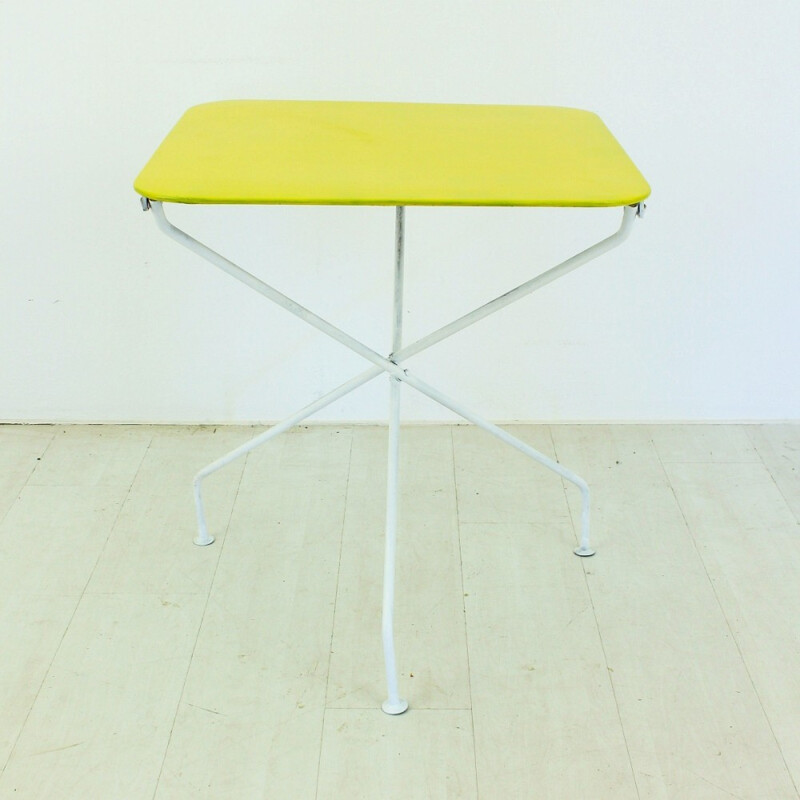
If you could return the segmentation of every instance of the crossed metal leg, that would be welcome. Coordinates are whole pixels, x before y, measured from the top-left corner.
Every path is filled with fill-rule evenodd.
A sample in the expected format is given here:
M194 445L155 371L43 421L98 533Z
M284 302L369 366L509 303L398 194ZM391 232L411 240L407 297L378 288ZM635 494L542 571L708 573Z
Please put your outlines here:
M589 544L590 495L588 486L582 478L410 373L401 365L404 361L470 325L570 272L618 245L629 235L634 218L643 214L644 204L624 207L621 226L614 234L493 300L405 347L401 344L403 280L404 206L396 209L396 248L393 317L392 352L384 357L172 225L167 219L161 202L143 199L143 208L152 210L159 228L167 235L238 280L365 358L374 366L199 471L193 482L198 524L197 545L210 545L214 540L207 530L202 497L202 480L242 455L274 438L382 373L387 373L390 380L389 448L382 626L382 633L388 695L381 708L388 714L401 714L409 706L398 694L393 633L393 616L397 513L400 386L405 383L556 473L580 489L582 501L580 546L573 551L580 556L595 555Z

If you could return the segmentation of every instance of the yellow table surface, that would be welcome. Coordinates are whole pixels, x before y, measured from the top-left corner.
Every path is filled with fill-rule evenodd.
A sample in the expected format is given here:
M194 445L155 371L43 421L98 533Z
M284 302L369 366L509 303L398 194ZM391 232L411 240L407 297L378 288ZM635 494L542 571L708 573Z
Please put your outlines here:
M597 115L577 109L532 106L245 100L216 102L191 107L176 124L134 182L137 193L154 200L206 204L285 204L622 206L641 201L651 193L647 182Z

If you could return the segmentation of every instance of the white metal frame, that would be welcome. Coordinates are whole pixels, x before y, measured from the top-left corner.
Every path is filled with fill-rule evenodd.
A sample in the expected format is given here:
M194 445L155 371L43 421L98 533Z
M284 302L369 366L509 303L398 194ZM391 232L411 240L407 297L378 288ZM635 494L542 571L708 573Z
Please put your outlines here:
M400 397L401 384L405 383L559 475L580 489L582 506L580 543L574 554L584 557L595 555L589 541L590 491L582 478L415 376L402 366L405 361L452 335L602 255L623 242L628 237L635 217L643 215L644 203L624 207L621 225L614 234L502 295L407 346L402 346L403 264L405 208L400 205L396 209L395 255L392 351L384 357L179 229L168 221L161 202L142 198L144 210L152 209L157 226L168 236L254 290L371 362L373 366L198 472L193 483L198 525L197 545L209 545L215 540L207 530L202 495L202 480L237 458L272 439L381 374L387 372L390 382L389 442L382 625L382 633L388 696L381 706L387 714L402 714L409 705L398 693L393 631L393 617L397 516Z

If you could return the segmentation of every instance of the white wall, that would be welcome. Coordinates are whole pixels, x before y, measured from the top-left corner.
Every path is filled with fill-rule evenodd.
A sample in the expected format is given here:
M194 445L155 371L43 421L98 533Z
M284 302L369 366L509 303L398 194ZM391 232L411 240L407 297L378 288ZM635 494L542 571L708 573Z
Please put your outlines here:
M600 114L654 187L647 214L624 247L419 358L416 372L498 420L798 419L800 259L796 210L800 4L795 0L717 0L537 2L533 0L365 2L142 0L133 3L81 0L58 4L6 0L0 5L2 149L0 419L80 421L244 421L277 419L361 370L361 362L167 240L140 209L131 181L185 107L223 98L306 98L546 104L586 107ZM179 224L382 350L387 345L392 259L393 209L179 207L172 214ZM501 292L616 228L618 211L408 210L408 339ZM385 417L385 381L381 380L328 410L327 419ZM449 418L407 389L403 411L408 419Z

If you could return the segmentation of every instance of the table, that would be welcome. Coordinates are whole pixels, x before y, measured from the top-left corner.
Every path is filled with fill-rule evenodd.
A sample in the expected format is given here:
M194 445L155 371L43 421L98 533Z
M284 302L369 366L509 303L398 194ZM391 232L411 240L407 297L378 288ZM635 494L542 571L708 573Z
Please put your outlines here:
M538 106L298 101L236 100L201 104L186 111L133 183L163 233L361 356L373 366L198 472L193 484L198 525L197 546L213 543L204 515L202 484L204 478L385 372L390 379L389 440L382 623L387 696L381 707L388 714L402 714L409 705L399 694L393 634L400 404L400 384L407 384L561 476L580 490L582 499L581 538L575 553L584 557L594 555L589 539L590 492L585 480L411 373L403 364L413 356L612 249L627 238L635 218L642 215L651 188L597 115L578 109ZM392 345L385 357L169 223L164 210L164 202L208 204L262 204L381 205L396 207ZM402 345L404 210L406 205L573 207L623 207L620 229L603 240L409 345Z

